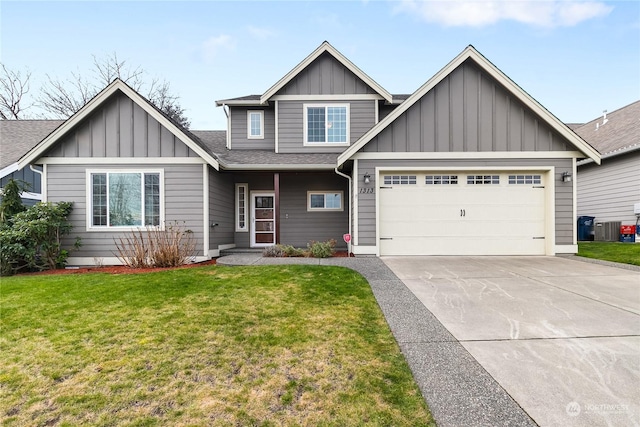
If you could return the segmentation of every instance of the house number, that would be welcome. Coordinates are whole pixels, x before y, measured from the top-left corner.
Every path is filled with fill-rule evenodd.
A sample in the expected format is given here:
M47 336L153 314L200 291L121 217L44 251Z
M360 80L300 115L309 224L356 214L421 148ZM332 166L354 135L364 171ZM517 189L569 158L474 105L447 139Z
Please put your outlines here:
M365 187L359 189L359 191L360 194L372 194L374 193L374 189L372 188L363 188Z

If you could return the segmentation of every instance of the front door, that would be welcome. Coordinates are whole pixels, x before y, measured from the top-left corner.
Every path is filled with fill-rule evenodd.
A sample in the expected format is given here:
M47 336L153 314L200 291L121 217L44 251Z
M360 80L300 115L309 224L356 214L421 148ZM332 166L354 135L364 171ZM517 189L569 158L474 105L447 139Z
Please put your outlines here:
M274 193L252 193L252 219L251 242L251 247L264 247L276 244L275 237L275 230L276 226L275 219L275 197Z

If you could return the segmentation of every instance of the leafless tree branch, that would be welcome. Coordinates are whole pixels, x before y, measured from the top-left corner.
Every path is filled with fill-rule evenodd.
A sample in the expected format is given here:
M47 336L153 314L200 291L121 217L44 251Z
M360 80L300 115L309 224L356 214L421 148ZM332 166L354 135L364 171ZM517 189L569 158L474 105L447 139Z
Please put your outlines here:
M26 71L24 75L19 71L14 71L9 69L3 64L1 64L0 81L0 119L4 120L13 119L19 119L23 118L23 112L32 106L31 103L24 106L25 96L30 90L30 84L31 72Z

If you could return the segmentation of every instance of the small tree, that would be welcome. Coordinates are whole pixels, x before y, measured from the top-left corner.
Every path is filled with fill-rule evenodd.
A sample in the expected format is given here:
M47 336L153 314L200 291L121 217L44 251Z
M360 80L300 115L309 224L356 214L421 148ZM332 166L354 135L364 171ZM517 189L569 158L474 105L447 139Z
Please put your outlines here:
M27 208L22 204L21 193L29 189L29 184L24 181L12 179L11 178L2 189L2 200L0 203L0 223L2 224L6 223L17 213L25 211Z

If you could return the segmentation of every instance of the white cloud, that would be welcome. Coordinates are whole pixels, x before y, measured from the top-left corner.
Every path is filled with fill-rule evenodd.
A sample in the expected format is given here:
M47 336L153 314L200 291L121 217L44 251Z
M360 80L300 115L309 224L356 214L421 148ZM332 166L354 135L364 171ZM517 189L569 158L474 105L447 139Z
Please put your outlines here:
M256 27L251 25L247 27L247 30L253 37L264 40L274 35L275 33L271 30L267 28Z
M546 27L554 27L573 26L590 19L607 15L614 8L601 1L585 0L540 0L536 1L528 0L402 0L395 11L413 14L426 21L440 24L444 26L459 26L482 27L491 25L503 20L510 20L533 26Z
M201 53L205 61L209 62L213 61L220 52L224 50L233 50L236 44L235 40L231 36L224 34L217 36L211 37L203 42L201 48Z

